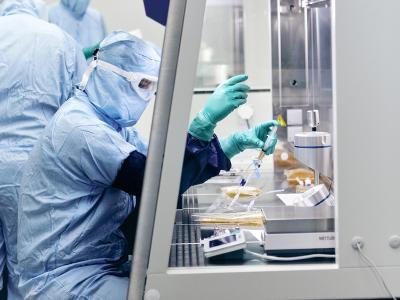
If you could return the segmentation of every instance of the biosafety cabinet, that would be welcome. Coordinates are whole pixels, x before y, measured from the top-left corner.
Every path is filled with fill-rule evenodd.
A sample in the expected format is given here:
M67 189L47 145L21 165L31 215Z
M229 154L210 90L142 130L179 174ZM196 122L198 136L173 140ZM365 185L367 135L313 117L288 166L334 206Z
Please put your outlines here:
M400 41L398 37L400 1L395 0L171 0L164 44L163 55L135 245L129 299L171 299L359 299L400 297L400 201L397 188L399 177L399 126L397 121L400 110L398 91ZM232 159L232 169L188 190L182 195L178 195L188 124L216 86L231 76L241 73L248 73L250 89L247 104L233 113L217 126L216 133L220 139L235 131L245 130L267 120L278 119L282 126L277 129L278 144L274 155L255 165L260 150L249 150Z

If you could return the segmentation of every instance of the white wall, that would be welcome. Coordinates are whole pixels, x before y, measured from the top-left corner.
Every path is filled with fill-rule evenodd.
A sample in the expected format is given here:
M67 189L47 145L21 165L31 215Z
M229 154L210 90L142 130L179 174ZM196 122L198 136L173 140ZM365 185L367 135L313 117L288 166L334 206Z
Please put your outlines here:
M109 31L120 29L129 31L130 30L140 28L143 34L143 38L152 42L161 47L162 45L164 34L164 27L152 20L146 17L143 2L143 0L92 0L90 6L95 9L96 9L102 13L105 19ZM57 0L44 0L48 3L57 3Z
M249 76L249 84L254 88L267 88L272 89L272 63L271 54L270 21L270 1L264 0L253 0L249 1L243 0L244 14L244 42L245 66L246 72Z

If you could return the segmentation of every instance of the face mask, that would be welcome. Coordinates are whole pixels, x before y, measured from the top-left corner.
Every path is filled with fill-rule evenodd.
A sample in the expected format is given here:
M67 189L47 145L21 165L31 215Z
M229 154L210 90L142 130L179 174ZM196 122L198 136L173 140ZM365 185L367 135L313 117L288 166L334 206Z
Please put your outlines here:
M89 80L91 74L97 66L98 67L108 70L125 78L131 84L132 88L139 96L141 98L146 101L150 101L154 97L157 87L158 78L148 75L142 73L132 72L128 72L117 67L104 61L96 59L92 61L84 75L81 83L79 87L80 90L84 91Z
M61 2L71 11L72 11L74 15L81 16L82 16L85 14L90 2L90 0L62 0Z

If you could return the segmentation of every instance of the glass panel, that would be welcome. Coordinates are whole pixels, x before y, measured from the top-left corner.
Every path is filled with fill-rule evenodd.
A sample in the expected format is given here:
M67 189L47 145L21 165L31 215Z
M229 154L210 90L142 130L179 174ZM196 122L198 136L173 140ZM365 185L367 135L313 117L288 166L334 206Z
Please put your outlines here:
M206 8L199 59L199 64L196 83L196 88L207 88L214 87L220 82L225 80L234 74L242 73L244 69L243 36L243 0L232 1L220 0L209 0Z
M270 259L266 255L277 256L281 258L294 257L290 264L313 263L335 263L335 203L333 187L332 136L332 88L330 8L329 1L317 6L309 5L308 1L272 0L220 1L208 0L198 70L198 81L205 86L206 78L200 76L205 69L210 79L208 87L216 86L230 76L244 72L250 74L247 107L233 111L227 118L217 124L215 131L223 151L227 149L224 139L234 132L241 132L279 116L286 120L288 126L277 129L278 143L274 154L259 160L260 149L246 150L230 159L232 167L200 184L190 187L179 197L169 263L170 268L179 267L234 265L258 265L282 263ZM224 155L222 151L211 160L198 160L194 169L184 169L181 185L191 176L198 177L205 175L201 169L208 162L211 169ZM200 93L196 88L192 101L192 120L206 104L212 90L203 89ZM222 56L230 67L223 77L215 67L216 61L203 56L205 48L215 49L209 53L225 52ZM241 11L240 43L234 43L232 37L237 20L233 16L234 9ZM235 53L243 53L240 68L233 67ZM197 158L199 151L185 157L185 164ZM295 260L298 256L312 254L320 255L306 260ZM221 18L222 6L227 14ZM229 33L221 38L221 30ZM208 147L206 141L199 148ZM207 151L217 151L211 147Z
M274 76L274 87L280 92L280 107L286 107L294 105L299 106L306 106L310 103L307 94L307 56L305 44L307 33L305 24L306 20L303 8L299 6L299 1L288 0L286 1L273 1L271 8L272 10L271 20L274 31L272 42L272 49L275 60L273 60L274 66L273 72Z

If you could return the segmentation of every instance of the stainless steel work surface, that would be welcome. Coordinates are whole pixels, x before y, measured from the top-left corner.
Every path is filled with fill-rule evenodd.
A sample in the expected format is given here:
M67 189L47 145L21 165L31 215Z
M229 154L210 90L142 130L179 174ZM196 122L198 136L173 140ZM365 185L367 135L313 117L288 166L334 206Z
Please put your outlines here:
M182 209L177 209L171 248L169 267L186 267L228 265L251 265L274 264L278 262L269 262L257 259L248 254L241 252L210 259L204 258L203 248L200 243L201 238L212 235L213 227L201 225L193 218L193 214L205 213L212 203L220 196L222 187L238 185L241 177L234 173L216 177L206 183L190 188L182 197ZM263 172L259 178L255 178L249 183L263 190L263 194L257 198L255 208L263 210L266 220L265 225L270 233L295 232L322 232L334 229L334 207L323 206L319 207L288 207L274 194L265 194L270 191L284 189L283 193L294 193L293 188L288 187L283 173ZM257 228L247 228L245 232L249 250L262 254L264 253L262 236L266 231L265 226ZM329 263L335 260L324 260ZM321 263L319 259L314 263Z

